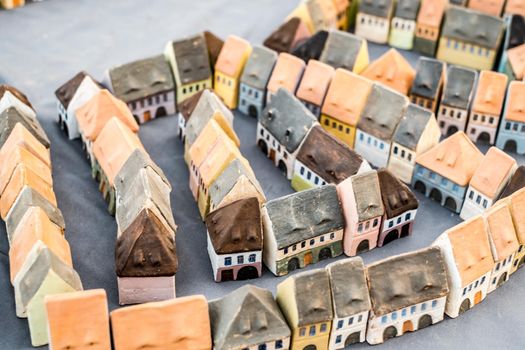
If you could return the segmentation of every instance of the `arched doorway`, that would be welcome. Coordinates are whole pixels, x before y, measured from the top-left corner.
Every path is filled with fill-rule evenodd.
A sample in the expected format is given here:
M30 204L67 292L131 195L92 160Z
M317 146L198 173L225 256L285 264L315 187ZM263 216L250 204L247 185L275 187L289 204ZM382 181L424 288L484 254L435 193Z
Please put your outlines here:
M490 144L490 137L489 133L485 132L481 132L478 136L476 142L477 143L488 145Z
M429 199L430 198L437 202L441 203L442 199L442 195L440 191L438 189L434 188L435 189L432 189L429 195Z
M296 257L293 258L289 260L287 265L288 269L289 272L293 271L299 268L300 266L299 261Z
M361 241L358 246L356 250L356 253L359 253L364 252L369 250L369 241L365 239L366 240Z
M304 350L317 350L317 347L314 345L307 345L307 346L302 349Z
M326 248L321 249L319 253L319 261L333 257L332 256L331 249L328 247L324 247Z
M412 321L408 320L403 323L403 333L407 332L411 332L415 330L414 329Z
M470 309L470 301L467 297L461 304L459 310L459 314L461 314L465 312Z
M402 225L401 233L400 237L403 238L409 236L410 232L410 223L409 223Z
M417 180L414 185L415 190L416 190L421 193L426 194L426 188L425 184L421 181Z
M354 332L347 337L345 341L345 347L346 347L350 345L355 344L360 342L360 332Z
M234 276L232 268L227 270L222 270L221 273L221 282L228 281L232 281Z
M393 229L395 230L390 231L385 237L382 244L383 246L399 238L399 233L397 229Z
M264 155L268 156L268 149L267 145L265 141L261 139L258 143L258 146Z
M287 175L287 167L283 160L279 160L278 167L281 172L285 175Z
M244 280L258 278L259 276L258 272L256 267L252 266L244 266L238 271L237 276L237 280Z
M418 322L418 330L425 328L431 325L432 325L432 318L430 315L426 314L422 316L421 316Z
M253 105L250 105L248 109L248 112L249 116L253 117L254 118L258 118L258 112L257 108Z
M454 212L457 210L457 205L455 200L451 197L447 197L445 201L445 205L444 206Z
M304 256L303 258L304 266L306 266L312 263L313 261L313 257L311 252L307 252Z
M155 118L160 117L166 116L167 115L167 111L166 111L165 107L162 106L157 109L155 114Z
M515 140L509 140L505 143L504 150L508 153L517 153L517 144Z
M458 131L458 127L457 127L453 125L451 126L449 126L447 132L447 137L452 135Z
M502 284L506 282L507 278L507 272L504 272L500 277L497 284L498 287L502 285Z
M383 333L383 341L385 341L396 336L397 336L397 330L394 326L390 326L386 328Z

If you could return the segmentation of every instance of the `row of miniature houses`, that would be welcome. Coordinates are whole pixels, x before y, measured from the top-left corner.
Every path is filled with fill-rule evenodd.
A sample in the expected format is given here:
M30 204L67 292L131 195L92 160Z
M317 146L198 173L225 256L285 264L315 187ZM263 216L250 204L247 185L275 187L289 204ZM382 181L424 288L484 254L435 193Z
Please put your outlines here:
M65 222L57 203L53 187L49 139L37 119L35 111L25 95L12 86L0 85L0 181L0 215L5 222L9 245L9 257L10 281L14 288L17 317L28 319L32 346L40 346L48 343L47 329L43 299L46 295L82 290L82 283L77 273L73 268L70 246L64 236Z
M422 329L443 320L445 315L454 318L478 304L505 282L525 263L525 189L521 189L502 200L491 209L442 233L430 247L388 258L365 266L359 256L328 264L325 269L317 269L296 274L279 283L275 298L269 290L246 285L218 299L207 302L205 297L198 295L128 307L113 311L109 318L104 290L94 290L46 297L46 303L51 348L67 348L78 344L80 334L88 333L94 335L92 341L104 347L110 348L110 322L115 350L146 347L203 350L252 349L307 349L332 350L345 348L349 345L366 341L370 344L379 344L391 338ZM90 309L88 315L82 310Z

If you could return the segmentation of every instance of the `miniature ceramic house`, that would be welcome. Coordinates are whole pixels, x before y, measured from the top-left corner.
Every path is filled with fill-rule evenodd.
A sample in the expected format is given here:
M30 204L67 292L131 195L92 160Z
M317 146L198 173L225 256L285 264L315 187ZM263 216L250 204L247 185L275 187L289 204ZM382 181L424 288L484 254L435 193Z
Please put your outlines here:
M402 335L407 332L417 331L443 320L447 297L449 290L446 267L442 251L439 247L431 247L420 250L392 257L372 264L367 267L368 279L372 308L368 326L366 339L369 344L379 344L390 338Z
M206 90L202 90L197 93L183 101L182 103L178 105L178 132L179 138L183 143L185 140L185 131L186 125L203 93Z
M212 345L208 304L204 296L200 295L194 295L161 302L148 303L119 309L111 312L111 321L114 350L138 349L145 348L155 350L167 349L188 350L210 350Z
M354 143L357 123L366 103L369 94L372 89L373 83L367 79L343 69L337 69L331 83L321 110L320 124L326 130L350 147L354 147Z
M351 1L347 0L333 0L334 5L336 9L337 19L337 28L342 31L347 31L349 26L349 22L348 13Z
M321 111L321 107L333 76L334 74L334 70L331 66L315 60L310 60L307 65L296 93L296 97L301 100L306 107L312 112L316 118L319 118Z
M309 13L313 27L314 28L313 32L316 32L320 30L326 30L335 29L337 25L337 11L334 4L332 0L305 0L306 7Z
M502 121L497 135L496 146L501 149L513 151L519 154L525 154L525 82L512 81L509 85L506 98Z
M402 181L408 184L411 182L417 157L438 144L441 136L441 133L434 115L431 111L425 109L413 104L409 104L393 135L391 151L388 163L388 170Z
M58 123L63 130L67 129L69 132L70 126L73 126L73 135L75 134L75 130L76 120L69 120L71 116L68 114L68 110L69 104L75 95L77 90L83 81L86 76L90 76L84 71L81 71L61 86L55 91L55 95L57 99Z
M38 121L33 115L27 115L22 111L14 107L9 107L0 113L0 148L2 147L18 123L23 125L44 147L49 148L50 144L48 137Z
M445 313L450 317L454 318L478 304L486 297L492 270L495 264L492 255L485 222L481 216L477 216L462 223L446 231L437 238L433 245L439 246L442 250L445 261L450 291L446 301Z
M389 45L400 49L411 50L413 46L414 36L416 28L416 21L420 4L420 0L401 0L397 2L395 12L392 20L389 41Z
M224 41L213 33L209 31L204 31L203 35L204 35L205 40L209 57L210 65L212 69L213 69L224 44Z
M288 278L284 281L277 285L277 290L276 299L290 327L292 336L290 349L312 349L327 350L333 317L332 302L331 298L329 274L323 268L301 273Z
M265 39L263 45L268 48L273 50L278 53L285 52L291 52L293 48L310 36L310 32L304 22L300 18L294 17L288 20L280 26L277 30L270 34L270 36Z
M508 203L509 207L513 220L515 232L517 236L519 244L519 247L517 251L514 256L514 260L511 267L510 274L516 272L517 270L525 265L525 220L522 214L525 209L525 189L520 189L509 197L504 200Z
M276 94L279 89L285 89L293 94L295 94L297 88L302 77L305 66L305 62L300 59L287 53L281 53L278 57L273 71L269 81L268 80L266 99L267 105L271 100L272 96Z
M77 110L93 98L102 88L100 84L88 75L84 77L84 78L72 98L67 108L66 115L67 120L61 126L70 140L75 139L80 137L80 132L77 119Z
M496 57L503 37L504 23L502 19L472 10L456 6L451 6L446 12L442 33L439 41L439 45L436 56L439 59L452 64L456 64L480 70L491 70L496 62Z
M507 0L505 6L504 14L506 15L511 14L516 14L518 15L525 16L525 5L522 0Z
M359 9L357 15L355 31L356 35L374 43L383 44L387 44L391 20L393 13L394 5L394 1L388 0L364 0L359 3Z
M420 7L416 22L416 28L413 47L414 50L433 57L436 50L440 33L441 25L447 3L447 0L421 0Z
M447 138L432 148L416 158L416 164L411 184L413 188L438 202L456 213L459 213L463 205L468 185L476 170L482 161L483 155L463 132L459 132Z
M510 196L524 187L525 187L525 166L521 165L516 170L499 196L499 200Z
M512 79L514 75L508 59L507 51L521 45L525 44L525 17L518 15L507 15L505 18L505 36L503 40L501 51L501 56L499 62L498 71L505 73Z
M296 191L300 191L314 187L323 186L327 184L338 184L350 176L366 171L371 170L370 166L367 161L347 146L328 133L319 126L314 126L308 134L301 146L294 165L294 170L291 185Z
M6 92L10 92L10 94L11 94L24 104L33 109L33 107L28 99L26 95L16 88L10 85L6 84L0 84L0 99L4 96Z
M435 113L437 112L438 103L440 98L445 79L446 65L445 63L435 59L424 57L420 57L416 66L416 74L409 95L411 102L420 106L428 109Z
M390 149L393 136L397 126L402 118L408 102L406 97L382 85L374 84L369 95L365 106L361 113L357 127L354 149L373 166L378 167L386 167L390 153ZM384 106L388 106L387 110Z
M191 37L167 43L164 54L170 64L175 80L177 103L180 103L194 94L204 89L212 89L212 74L210 66L209 55L204 37L201 35L196 35Z
M228 108L233 109L237 108L239 93L239 83L244 66L250 55L252 50L250 43L236 36L231 35L227 38L215 65L214 78L214 91L223 101Z
M0 99L0 114L9 109L13 109L16 114L19 114L29 120L36 120L36 115L35 111L21 100L14 95L11 91L5 91L5 92Z
M379 58L370 64L362 73L363 76L367 78L381 83L404 95L408 95L415 77L416 72L405 58L395 49L391 49Z
M508 62L505 68L505 72L510 80L522 80L525 76L525 43L520 45L506 51L507 57Z
M332 302L334 317L332 322L329 349L342 349L352 344L363 342L365 341L367 321L371 307L371 303L368 291L365 268L362 260L359 256L354 258L346 259L327 265L327 269L330 279Z
M379 179L376 171L371 171L361 174L355 175L345 180L337 186L337 190L344 212L345 219L344 238L344 253L348 256L352 256L372 249L377 246L378 237L381 227L381 221L385 211L381 196Z
M442 135L448 136L453 134L458 131L465 131L468 115L474 94L474 90L477 78L477 72L473 70L450 65L447 70L447 76L444 87L443 95L441 100L437 117L438 122Z
M307 108L288 91L282 88L277 91L277 92L272 100L266 107L258 121L257 127L256 142L261 151L270 158L279 169L286 175L288 179L292 178L293 167L300 145L312 127L318 123L315 118Z
M244 68L240 81L240 89L238 108L240 112L258 118L264 108L266 101L266 87L270 78L274 66L277 59L277 54L272 50L259 46L255 46Z
M252 285L244 285L220 299L209 301L210 319L213 337L213 349L218 350L243 349L289 349L291 332L271 292Z
M106 293L104 289L95 289L83 291L46 296L45 301L45 305L47 317L49 346L52 349L85 349L102 350L111 348L110 328L108 307Z
M365 69L369 62L367 41L350 33L339 31L330 31L323 51L320 57L320 61L329 65L336 69L339 68L343 68L349 71L359 74Z
M21 7L25 5L25 0L1 0L0 3L1 6L5 9L12 9L17 7Z
M318 60L323 52L328 36L328 32L323 30L317 32L309 38L305 40L301 43L296 46L291 53L295 56L301 59L307 64L311 59Z
M465 220L476 215L481 214L495 202L503 190L517 168L516 160L504 152L494 147L491 147L474 173L470 181L465 200L461 210L460 217Z
M316 32L314 26L310 12L306 3L306 1L301 1L298 6L293 9L290 14L286 17L285 21L288 21L293 18L297 18L299 19L304 23L309 34L312 34Z
M489 0L470 0L468 3L468 7L474 10L485 13L490 15L500 17L506 0L487 1Z
M269 201L264 205L262 213L263 217L264 239L263 260L268 269L277 276L281 276L290 272L321 260L341 255L342 249L343 229L345 222L335 185L328 185L296 193Z
M0 150L0 164L5 164L13 152L18 148L23 148L28 151L50 167L51 165L50 150L41 143L33 135L23 124L17 123L10 133L10 134L5 141Z

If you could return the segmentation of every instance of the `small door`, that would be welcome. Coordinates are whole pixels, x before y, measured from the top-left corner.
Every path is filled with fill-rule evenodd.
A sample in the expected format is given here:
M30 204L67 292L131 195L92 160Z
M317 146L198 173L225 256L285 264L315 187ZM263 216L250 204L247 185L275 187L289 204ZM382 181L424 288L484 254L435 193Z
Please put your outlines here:
M347 347L350 345L355 344L360 342L360 332L354 332L347 337L345 341L345 347Z
M474 305L475 305L481 302L482 300L482 293L483 292L479 291L475 294L474 301Z
M408 332L412 332L414 330L412 321L408 320L403 323L403 333Z
M150 120L151 120L151 112L149 111L145 111L144 114L144 122L146 122Z
M232 281L234 278L233 270L231 269L227 269L229 270L222 270L221 275L221 282L226 281Z
M274 149L270 149L269 156L269 158L273 161L275 161L275 153L276 153Z
M306 266L312 263L313 261L313 257L311 252L309 252L304 255L304 266Z
M410 231L410 223L408 223L404 225L403 226L401 230L401 236L400 236L401 238L406 237L409 235Z

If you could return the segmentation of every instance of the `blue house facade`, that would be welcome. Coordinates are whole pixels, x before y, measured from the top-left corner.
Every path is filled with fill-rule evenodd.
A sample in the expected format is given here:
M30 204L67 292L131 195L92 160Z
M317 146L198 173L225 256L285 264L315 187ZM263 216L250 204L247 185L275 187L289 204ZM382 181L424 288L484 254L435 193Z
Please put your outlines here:
M525 123L514 121L507 120L504 116L501 124L496 143L496 147L503 150L507 147L511 149L515 147L517 153L521 155L525 153Z

